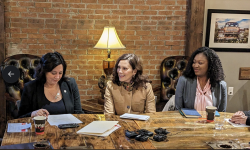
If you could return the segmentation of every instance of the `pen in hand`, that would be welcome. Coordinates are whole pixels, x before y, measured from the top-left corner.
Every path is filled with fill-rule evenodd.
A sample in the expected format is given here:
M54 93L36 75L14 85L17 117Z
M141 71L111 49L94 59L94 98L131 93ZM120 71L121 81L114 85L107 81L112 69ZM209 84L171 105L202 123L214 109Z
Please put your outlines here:
M46 117L48 117L49 113L46 109L42 109L43 113L42 115Z
M241 125L241 123L237 123L233 122L230 118L229 121L235 124L240 125Z

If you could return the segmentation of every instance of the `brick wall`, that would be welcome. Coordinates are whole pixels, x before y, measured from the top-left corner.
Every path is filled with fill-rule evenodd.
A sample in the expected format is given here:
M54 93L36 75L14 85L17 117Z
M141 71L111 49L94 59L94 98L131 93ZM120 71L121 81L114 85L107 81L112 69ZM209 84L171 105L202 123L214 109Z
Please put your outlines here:
M126 48L122 50L111 50L111 58L116 59L121 55L125 53L134 53L143 59L144 73L148 74L153 83L153 87L160 86L160 65L162 60L168 56L177 55L184 55L185 39L185 27L187 0L5 0L5 20L6 42L6 52L7 56L27 53L42 56L44 53L57 51L62 53L68 65L67 75L74 77L77 81L81 96L81 99L89 99L100 96L97 80L104 73L102 69L102 60L107 58L107 50L92 49L101 36L104 26L115 26L119 37Z

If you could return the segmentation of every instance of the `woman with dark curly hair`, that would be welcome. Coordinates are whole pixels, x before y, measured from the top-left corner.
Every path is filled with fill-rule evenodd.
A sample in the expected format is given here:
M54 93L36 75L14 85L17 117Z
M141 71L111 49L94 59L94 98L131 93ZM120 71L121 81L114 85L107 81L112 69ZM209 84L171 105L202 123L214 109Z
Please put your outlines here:
M155 106L155 99L151 84L147 77L143 75L143 70L141 60L134 54L123 54L116 62L113 72L113 80L108 82L107 85L104 97L105 97L105 114L114 114L121 115L125 113L148 113L156 111Z
M224 74L220 59L219 58L215 51L207 47L201 47L196 50L191 56L187 65L186 69L183 73L183 76L180 77L177 84L175 98L175 104L177 109L186 108L195 109L198 111L205 111L207 106L216 106L218 111L226 111L227 101L227 86L224 80Z
M80 97L78 89L76 82L73 78L69 78L65 76L67 66L61 54L57 52L52 53L48 53L42 56L38 65L36 69L36 74L35 72L36 79L25 84L22 95L21 100L19 111L18 113L19 117L28 117L43 116L47 116L50 114L64 114L68 113L75 114L83 113L81 106Z

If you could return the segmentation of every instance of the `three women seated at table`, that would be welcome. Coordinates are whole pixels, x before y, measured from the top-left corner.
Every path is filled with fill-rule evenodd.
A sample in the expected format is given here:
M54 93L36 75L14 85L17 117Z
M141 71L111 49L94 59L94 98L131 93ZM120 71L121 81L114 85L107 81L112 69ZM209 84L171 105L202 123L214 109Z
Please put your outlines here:
M81 106L80 98L77 84L73 78L68 78L65 76L66 68L66 64L60 53L57 52L53 53L47 53L41 58L40 63L36 69L36 80L30 82L25 84L21 100L19 111L19 117L32 117L40 115L58 114L73 113L83 113ZM204 111L206 106L216 106L219 111L225 111L227 104L227 93L226 82L224 81L224 75L220 60L216 53L212 50L206 47L201 47L193 53L183 74L178 81L175 98L175 104L177 109L186 108L191 108L200 111ZM105 94L105 101L104 110L105 114L114 114L121 115L125 113L150 113L156 111L155 104L155 99L151 84L147 76L143 75L142 61L134 54L123 54L116 62L113 74L113 79L107 83Z
M155 103L155 99L153 91L150 82L147 78L147 76L143 75L143 71L142 64L141 60L134 54L123 54L116 62L115 67L113 71L113 79L107 83L105 94L105 103L104 107L105 111L105 114L114 114L121 115L125 113L131 113L135 114L140 113L147 113L156 112Z
M198 111L205 111L207 106L216 106L218 111L222 112L226 111L227 103L227 86L224 80L224 74L220 59L219 58L215 51L207 47L201 47L194 52L191 56L188 63L185 71L183 72L183 76L180 77L177 84L175 96L175 105L177 109L186 108L195 109Z
M52 53L48 53L42 56L38 65L36 69L36 79L25 84L22 95L21 100L19 111L18 113L19 117L26 117L43 116L41 115L47 116L50 114L64 114L68 113L75 114L83 113L81 106L80 97L78 89L76 82L73 78L69 78L65 76L67 66L61 54L57 52Z

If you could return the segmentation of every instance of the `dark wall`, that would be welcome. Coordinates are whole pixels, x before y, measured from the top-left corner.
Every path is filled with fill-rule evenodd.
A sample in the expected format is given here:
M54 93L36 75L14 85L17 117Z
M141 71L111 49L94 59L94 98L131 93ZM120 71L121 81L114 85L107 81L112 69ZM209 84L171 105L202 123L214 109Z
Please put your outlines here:
M6 123L6 103L4 95L5 91L5 87L1 75L0 76L0 137L2 137L5 129ZM4 0L1 0L0 3L0 63L4 60L5 56L5 40L4 23Z

